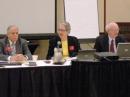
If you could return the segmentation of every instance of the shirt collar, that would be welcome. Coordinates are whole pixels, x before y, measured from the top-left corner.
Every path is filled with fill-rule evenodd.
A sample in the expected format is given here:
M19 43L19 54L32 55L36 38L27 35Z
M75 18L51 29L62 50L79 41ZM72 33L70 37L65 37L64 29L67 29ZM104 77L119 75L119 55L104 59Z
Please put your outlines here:
M115 38L110 38L112 37L108 36L109 38L109 42L111 42L111 40L115 41Z
M10 39L9 42L9 44L12 45L13 43ZM15 42L14 42L15 45L17 43Z

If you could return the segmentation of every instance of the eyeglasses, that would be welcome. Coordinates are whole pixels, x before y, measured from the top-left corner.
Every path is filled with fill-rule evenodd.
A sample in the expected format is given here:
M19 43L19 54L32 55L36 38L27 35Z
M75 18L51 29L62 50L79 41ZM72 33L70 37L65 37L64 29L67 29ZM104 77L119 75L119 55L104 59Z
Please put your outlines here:
M58 31L63 31L63 32L68 30L62 29L58 29Z

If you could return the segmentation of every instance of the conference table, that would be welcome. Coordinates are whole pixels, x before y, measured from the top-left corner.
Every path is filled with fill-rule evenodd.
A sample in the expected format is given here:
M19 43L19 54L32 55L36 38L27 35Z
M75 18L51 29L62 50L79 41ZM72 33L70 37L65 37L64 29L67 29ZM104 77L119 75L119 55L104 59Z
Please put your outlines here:
M130 97L130 62L129 60L109 61L104 61L100 62L100 61L77 60L73 59L75 60L67 60L64 64L60 65L54 65L51 60L49 64L48 61L44 60L40 60L36 61L37 66L33 65L25 64L13 66L1 66L0 69L0 97Z

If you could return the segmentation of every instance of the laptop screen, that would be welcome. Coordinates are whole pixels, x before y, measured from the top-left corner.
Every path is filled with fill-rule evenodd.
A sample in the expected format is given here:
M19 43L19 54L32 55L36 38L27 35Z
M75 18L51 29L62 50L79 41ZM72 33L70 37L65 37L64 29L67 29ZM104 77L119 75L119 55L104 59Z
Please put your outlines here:
M126 58L124 57L129 58L130 58L130 43L118 43L117 48L117 55L118 53L119 57L123 58L122 57Z

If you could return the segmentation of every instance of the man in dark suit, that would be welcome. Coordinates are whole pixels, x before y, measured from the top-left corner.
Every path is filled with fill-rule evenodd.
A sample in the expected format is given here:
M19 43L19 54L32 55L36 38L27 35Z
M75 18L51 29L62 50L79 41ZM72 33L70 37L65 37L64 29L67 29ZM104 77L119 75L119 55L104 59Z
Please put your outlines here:
M126 42L125 38L124 37L119 35L119 27L117 23L114 22L110 22L112 23L107 24L105 28L105 29L107 33L104 35L100 35L100 36L96 38L96 41L94 47L95 48L97 52L116 52L117 50L117 44L120 42Z
M70 28L71 30L70 25L68 22L63 22L65 23L60 23L58 31L58 35L49 41L49 46L48 53L46 59L51 59L53 57L54 53L54 48L58 47L59 45L62 49L63 56L64 58L67 57L75 57L77 55L79 48L80 50L80 45L77 38L73 36L68 36L69 32L70 34Z
M13 61L24 61L32 59L32 56L27 44L27 41L26 40L19 37L19 30L17 26L13 25L12 25L8 27L7 30L7 34L5 38L1 39L0 40L0 60Z

